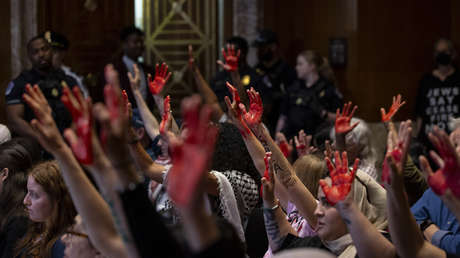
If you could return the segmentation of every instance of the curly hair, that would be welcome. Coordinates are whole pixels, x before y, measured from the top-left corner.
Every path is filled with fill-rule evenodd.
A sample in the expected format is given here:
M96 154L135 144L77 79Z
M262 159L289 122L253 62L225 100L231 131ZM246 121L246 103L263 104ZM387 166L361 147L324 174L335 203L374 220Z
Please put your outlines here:
M232 123L219 123L219 133L214 152L211 169L222 172L230 170L235 170L250 175L255 180L258 185L260 185L260 175L255 167L238 129Z

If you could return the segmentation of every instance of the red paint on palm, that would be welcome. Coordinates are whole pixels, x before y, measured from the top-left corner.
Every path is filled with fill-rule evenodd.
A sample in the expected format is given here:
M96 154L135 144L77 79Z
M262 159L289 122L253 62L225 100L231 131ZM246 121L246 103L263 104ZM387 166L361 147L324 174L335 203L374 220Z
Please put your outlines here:
M288 158L290 156L291 152L291 151L287 142L286 141L282 141L279 143L279 147L285 157Z
M387 114L383 108L381 108L382 123L383 122L389 122L399 109L399 108L405 104L405 101L401 102L401 95L399 94L395 97L393 97L393 102L391 107L390 108L388 113Z
M170 114L170 97L169 95L165 97L164 102L164 111L162 116L162 120L160 124L160 134L164 134L165 132L166 126L168 122Z
M428 181L433 190L437 189L442 195L447 188L447 187L451 189L452 193L457 197L460 198L460 168L456 155L454 148L449 148L448 143L441 140L433 143L438 151L440 156L444 163L444 166L440 169L438 169L434 175L429 176Z
M350 125L350 122L354 114L354 113L358 107L356 104L351 111L350 113L350 109L353 103L349 102L347 103L345 103L341 114L339 109L337 109L336 114L335 126L335 130L336 134L345 134L351 131L355 127L357 126L359 122L354 123L356 124Z
M390 169L391 169L386 158L385 158L382 169L382 181L387 183L390 184L391 184L391 176ZM402 156L402 152L400 147L398 147L393 150L385 155L387 156L391 155L396 163L397 163L401 162Z
M128 118L129 116L130 108L130 104L128 95L126 91L127 90L122 90L122 96L123 104L125 108L125 114Z
M200 102L198 97L183 105L182 111L185 123L189 132L183 142L171 142L170 145L173 165L168 176L168 192L172 200L180 207L185 207L189 205L200 182L204 174L207 173L207 167L212 155L217 135L217 128L209 125L211 113L211 109L206 106L200 111L199 106Z
M151 94L155 95L159 94L162 90L164 86L169 79L171 75L171 72L168 73L168 66L164 63L163 62L160 68L158 64L156 64L155 75L154 79L152 81L152 77L149 73L148 75L149 87Z
M250 103L249 112L247 112L242 103L239 105L242 113L242 115L245 121L249 127L253 127L257 125L261 122L261 118L263 113L263 104L259 93L257 92L252 88L250 89L252 90L247 90L247 93L249 97L250 101Z
M78 140L70 143L72 151L79 162L87 165L92 164L93 160L92 145L92 116L91 109L92 108L88 107L89 110L85 110L83 106L85 101L82 97L81 93L78 87L76 85L73 89L74 92L73 97L69 89L66 87L63 88L63 94L61 100L66 107L70 112L72 116L72 119L76 127L76 133ZM77 103L71 101L71 98L75 99Z
M270 170L269 164L271 157L272 153L270 152L266 152L264 158L265 168L264 175L263 177L268 181L272 180L271 179L269 173L269 168ZM261 185L260 188L260 195L263 196L263 185Z
M446 178L442 170L438 170L437 172L433 174L428 177L428 183L432 190L438 195L443 195L448 186L446 180Z
M223 47L222 50L222 54L225 61L224 68L226 70L232 72L230 71L234 71L238 70L238 62L240 55L240 50L236 51L234 45L227 45L227 53Z
M241 102L240 97L238 93L237 89L228 82L226 82L226 85L228 89L232 95L232 99L236 106L235 110L237 114L237 118L241 119L241 111L239 107L239 106Z
M334 205L338 202L346 198L351 189L351 188L359 162L359 159L356 159L353 166L352 171L349 171L348 164L347 156L346 152L342 152L342 159L340 159L339 152L335 151L335 160L336 166L334 166L329 158L326 158L326 162L330 173L331 183L330 187L326 180L322 179L319 182L322 189L328 201L331 205Z

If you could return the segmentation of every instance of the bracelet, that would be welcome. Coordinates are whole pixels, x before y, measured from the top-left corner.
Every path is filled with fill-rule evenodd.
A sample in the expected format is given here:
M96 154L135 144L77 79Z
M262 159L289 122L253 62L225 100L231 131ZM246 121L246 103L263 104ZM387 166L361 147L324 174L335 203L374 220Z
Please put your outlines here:
M277 200L275 205L274 206L269 208L265 207L263 207L264 210L273 211L277 209L278 207L279 209L279 200Z

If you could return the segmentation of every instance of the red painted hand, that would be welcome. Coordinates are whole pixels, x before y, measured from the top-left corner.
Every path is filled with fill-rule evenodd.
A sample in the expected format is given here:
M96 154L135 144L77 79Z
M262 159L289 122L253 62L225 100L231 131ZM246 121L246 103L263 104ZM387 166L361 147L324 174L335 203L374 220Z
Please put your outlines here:
M265 165L265 169L263 179L264 177L267 181L271 181L270 172L270 167L269 165L271 158L272 153L270 152L266 152L265 154L264 161ZM260 195L263 196L263 185L261 185L260 190Z
M172 200L180 207L189 207L190 203L196 198L196 190L202 181L207 170L208 164L211 159L217 134L217 128L210 125L211 108L207 106L203 107L200 113L200 98L197 96L193 96L184 100L182 104L182 111L184 119L184 124L187 125L188 133L183 142L168 133L170 145L173 165L168 175L168 192Z
M460 155L456 152L454 147L447 134L436 126L433 132L429 134L429 138L439 153L439 155L433 151L429 152L431 156L440 168L434 173L425 157L421 157L420 161L424 172L428 175L428 183L435 193L442 196L448 187L456 197L460 198Z
M293 150L292 141L292 139L288 144L288 142L284 134L280 132L279 132L277 133L276 134L276 142L278 145L283 154L286 158L290 157L291 154Z
M350 109L352 105L352 102L349 102L345 104L344 105L341 115L339 109L337 109L336 113L335 130L336 134L346 134L353 130L359 123L360 122L357 122L350 126L350 122L352 118L354 113L358 107L356 104L350 114Z
M225 62L225 65L222 61L218 60L217 63L224 69L230 72L239 70L238 69L238 62L240 55L240 50L239 50L235 52L235 46L232 44L227 44L227 51L226 53L224 48L222 48L222 54L224 58Z
M382 122L389 122L397 111L399 110L399 108L405 104L405 101L401 102L401 95L399 94L398 93L397 97L393 97L393 102L387 115L384 109L385 108L382 108L380 109L382 117Z
M162 90L164 86L169 79L171 75L171 72L168 73L168 66L164 63L163 62L160 69L158 64L156 64L156 70L154 80L152 80L152 77L149 73L148 75L149 87L151 94L155 95L159 94Z
M297 136L294 137L294 141L298 155L299 158L305 155L307 155L317 151L317 150L318 149L311 145L312 136L310 135L306 135L304 131L305 130L300 130Z
M261 119L263 112L263 104L261 99L260 94L251 87L251 89L247 91L250 101L250 105L249 112L246 112L246 109L242 103L238 104L241 111L244 120L249 127L253 127L258 125L261 121Z
M92 105L90 99L86 100L83 97L78 87L76 85L73 89L73 94L67 87L63 87L63 93L61 100L71 114L76 128L75 134L65 132L64 136L68 141L75 156L80 163L87 165L92 164L93 160L92 145Z
M327 165L330 173L331 182L331 186L329 186L326 180L322 179L319 182L322 189L329 203L333 206L338 202L345 199L350 191L355 175L358 165L359 159L355 160L352 171L350 173L348 166L348 161L346 152L342 152L342 159L340 159L339 151L335 151L335 162L336 166L334 166L329 158L326 158Z
M164 102L164 111L160 125L160 134L164 135L165 133L168 129L170 122L170 112L171 114L170 105L170 97L169 95L165 97Z

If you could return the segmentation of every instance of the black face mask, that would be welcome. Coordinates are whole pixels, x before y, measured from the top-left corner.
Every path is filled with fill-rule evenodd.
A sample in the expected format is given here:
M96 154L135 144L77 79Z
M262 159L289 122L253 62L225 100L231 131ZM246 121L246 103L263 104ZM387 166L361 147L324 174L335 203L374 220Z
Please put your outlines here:
M450 54L443 52L441 52L436 54L436 63L440 65L446 65L444 66L451 64L452 60L452 56Z

